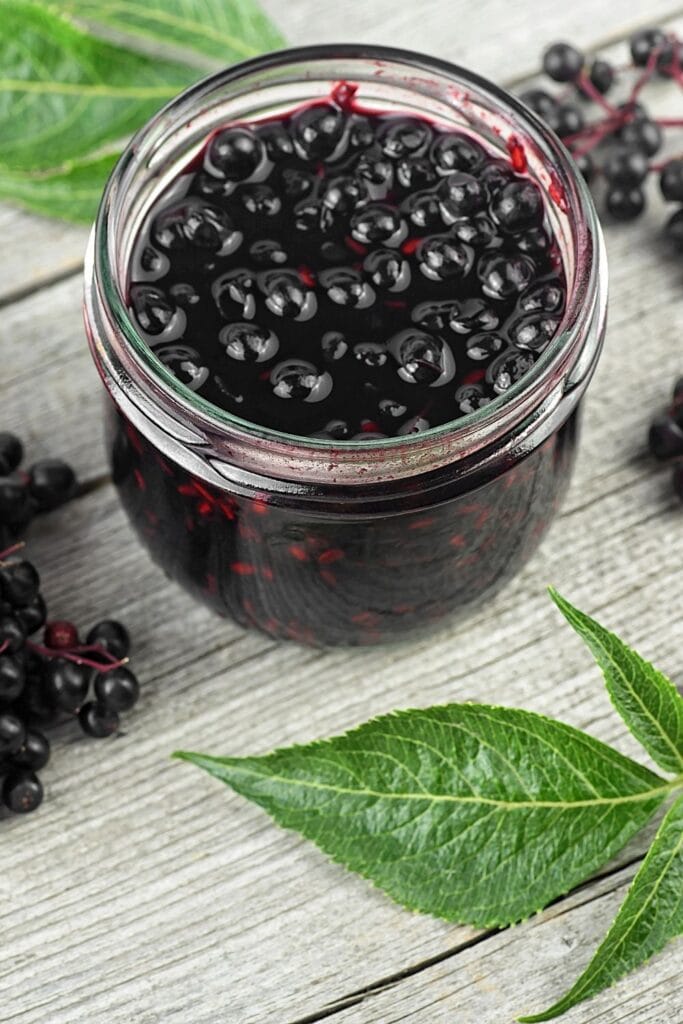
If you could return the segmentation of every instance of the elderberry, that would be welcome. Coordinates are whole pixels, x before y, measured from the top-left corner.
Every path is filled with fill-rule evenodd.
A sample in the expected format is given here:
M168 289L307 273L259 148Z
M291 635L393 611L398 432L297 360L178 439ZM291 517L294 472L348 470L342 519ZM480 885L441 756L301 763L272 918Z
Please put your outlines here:
M648 445L651 453L658 459L664 461L674 461L673 484L675 493L683 500L683 376L676 381L673 390L671 403L665 412L657 416L651 423L648 434Z
M78 631L72 622L56 620L46 623L47 609L40 588L40 577L34 565L26 559L9 559L14 547L0 554L0 772L2 801L7 810L24 814L37 808L43 799L42 784L36 773L44 769L50 760L50 744L44 729L68 718L77 718L86 735L101 738L118 731L120 713L133 707L141 690L137 678L125 664L130 647L130 638L124 626L116 620L106 619L97 623L88 631L85 645L80 645ZM45 624L42 643L29 639ZM92 691L95 699L87 699Z

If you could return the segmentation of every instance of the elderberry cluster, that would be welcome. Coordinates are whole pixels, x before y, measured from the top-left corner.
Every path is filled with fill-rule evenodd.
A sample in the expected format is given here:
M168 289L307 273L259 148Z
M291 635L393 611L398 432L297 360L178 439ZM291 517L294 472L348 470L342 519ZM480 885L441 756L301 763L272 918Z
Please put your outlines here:
M650 427L648 439L650 451L657 458L664 461L674 460L673 482L674 490L683 502L683 376L677 380L673 392L671 404L665 412L654 420Z
M46 459L35 462L25 471L19 469L25 452L20 438L9 432L0 432L0 548L5 548L22 534L36 514L46 512L56 508L70 499L76 491L76 476L70 465L60 459Z
M561 93L552 94L541 88L529 89L519 97L561 137L588 182L603 179L606 185L605 204L608 213L617 220L627 221L638 217L646 207L645 183L650 173L658 173L661 192L665 200L683 204L683 158L676 157L657 163L651 159L663 148L665 127L683 127L683 120L652 117L641 101L642 90L654 76L669 78L683 86L682 44L675 35L665 33L659 28L637 30L629 39L630 64L619 73L613 65L599 57L589 61L581 51L566 42L553 43L543 54L543 70L550 79L565 86ZM682 206L666 223L665 233L679 251L683 251L683 210ZM635 77L625 101L616 102L609 98L622 71ZM587 119L580 101L591 101L600 112L598 117Z
M0 769L2 802L11 812L24 813L35 810L43 799L43 788L37 773L48 763L51 745L43 730L69 717L76 718L87 735L97 738L109 736L118 730L120 713L131 709L139 697L139 684L134 674L125 666L130 646L129 636L124 626L113 620L102 621L93 626L81 645L76 627L71 622L57 621L47 622L46 604L40 592L40 575L29 560L0 561ZM42 644L30 639L44 628ZM88 699L91 686L94 696Z

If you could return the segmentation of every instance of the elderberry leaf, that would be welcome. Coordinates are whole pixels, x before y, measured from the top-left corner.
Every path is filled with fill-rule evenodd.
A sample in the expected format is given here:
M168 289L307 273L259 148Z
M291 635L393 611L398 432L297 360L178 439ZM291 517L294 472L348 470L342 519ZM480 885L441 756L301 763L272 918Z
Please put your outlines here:
M141 126L164 102L196 78L196 70L173 61L147 56L96 38L50 8L27 0L2 5L2 30L0 34L0 136L0 167L10 172L54 170L120 140Z
M257 757L220 758L179 751L175 756L194 763L268 811L278 824L303 834L336 861L367 878L404 906L451 920L483 927L507 925L527 917L576 885L605 863L643 826L670 791L671 785L606 745L572 727L524 710L472 704L455 704L420 710L400 711L371 720L345 734Z
M666 815L610 929L588 966L567 994L542 1013L518 1018L527 1024L549 1020L560 1015L578 1003L600 992L660 951L670 940L683 934L683 796L680 796Z
M607 688L612 702L630 730L659 766L668 771L676 773L683 773L683 699L668 679L618 637L572 605L552 588L549 594L566 619L588 646L604 675Z
M239 0L233 3L222 0L147 0L143 5L136 0L65 0L60 6L65 12L95 25L105 25L130 35L192 50L211 58L221 66L285 46L281 35L253 0Z
M111 154L75 162L58 171L33 175L25 173L12 175L0 169L0 199L9 199L34 211L50 216L63 218L88 224L92 221L101 195L104 181L118 158L118 154Z

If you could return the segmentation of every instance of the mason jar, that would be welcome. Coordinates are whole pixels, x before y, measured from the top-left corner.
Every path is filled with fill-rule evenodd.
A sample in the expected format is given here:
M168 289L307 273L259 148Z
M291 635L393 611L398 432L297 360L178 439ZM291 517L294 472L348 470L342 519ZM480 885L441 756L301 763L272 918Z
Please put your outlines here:
M539 543L567 488L574 459L581 402L599 356L605 327L607 268L600 226L587 188L566 150L553 133L511 95L465 69L415 53L374 46L337 45L286 50L250 60L208 77L173 100L136 135L118 162L107 185L89 243L85 273L85 323L92 353L106 391L106 435L113 480L140 542L169 576L219 614L275 636L317 645L366 644L398 640L487 599L520 568ZM340 83L352 83L366 108L412 114L477 136L491 153L524 160L528 174L542 190L567 281L566 311L557 334L530 370L505 393L471 414L417 434L346 442L290 435L251 423L210 404L171 375L137 331L125 301L133 245L151 208L218 127L279 116L306 102L328 97Z

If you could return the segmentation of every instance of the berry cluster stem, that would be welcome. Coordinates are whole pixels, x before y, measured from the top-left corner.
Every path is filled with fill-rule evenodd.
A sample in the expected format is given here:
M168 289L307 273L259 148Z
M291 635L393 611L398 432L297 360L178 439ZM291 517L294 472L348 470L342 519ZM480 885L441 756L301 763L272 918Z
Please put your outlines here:
M108 652L104 647L97 645L81 646L69 649L51 648L28 640L26 646L33 650L41 656L49 658L63 658L77 664L92 668L102 673L124 666L129 662L129 658L117 659ZM105 660L101 662L87 657L83 657L83 653L96 653Z

